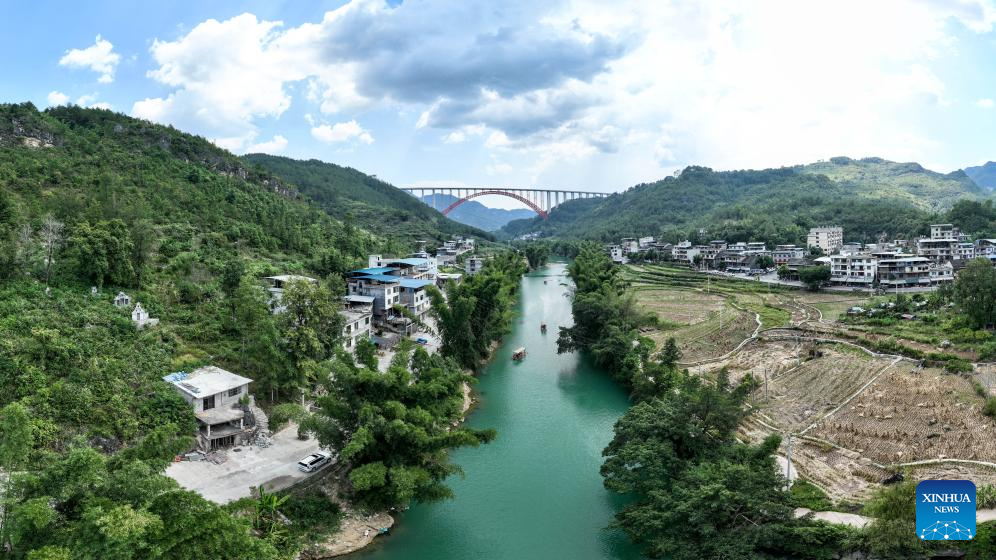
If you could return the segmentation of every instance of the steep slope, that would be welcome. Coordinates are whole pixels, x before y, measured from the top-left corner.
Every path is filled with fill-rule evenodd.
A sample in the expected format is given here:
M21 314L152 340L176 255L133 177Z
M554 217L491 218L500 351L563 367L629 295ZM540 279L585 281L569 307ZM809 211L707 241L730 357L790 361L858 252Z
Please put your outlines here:
M39 112L30 104L0 106L0 313L0 407L18 399L37 413L42 445L65 446L73 436L100 437L109 450L129 444L153 425L192 423L189 408L164 387L159 377L171 371L211 362L257 379L256 387L273 386L281 374L281 356L273 354L272 324L256 284L260 275L298 272L322 278L362 262L367 253L393 247L391 243L332 218L275 175L252 167L203 139L108 111L67 106ZM136 332L129 319L130 309L115 309L109 301L121 289L162 322L152 331ZM49 293L42 282L49 276Z
M703 237L739 240L759 239L772 243L801 243L809 226L830 223L842 225L848 240L872 241L882 234L905 237L923 233L932 216L948 209L959 199L981 199L988 195L963 173L939 174L924 169L916 164L900 164L874 158L859 160L834 158L828 162L790 168L720 172L701 167L687 167L679 176L637 186L607 198L572 201L555 208L546 222L540 219L510 222L502 231L503 235L516 236L529 232L539 232L543 235L611 240L622 236L661 235L669 239Z
M988 161L984 165L980 166L967 167L962 171L979 186L988 189L992 189L996 188L996 162Z
M406 240L440 240L453 234L486 235L481 231L447 218L408 194L383 181L354 169L316 160L300 160L264 154L249 154L241 158L253 166L278 176L296 186L302 194L308 197L339 220L350 219L362 227L380 235Z
M492 208L474 200L469 200L456 208L447 215L451 219L485 231L495 231L500 229L512 220L527 219L537 216L535 212L529 209L514 209ZM438 194L434 197L428 194L422 198L422 202L441 211L460 199L452 195L446 194Z

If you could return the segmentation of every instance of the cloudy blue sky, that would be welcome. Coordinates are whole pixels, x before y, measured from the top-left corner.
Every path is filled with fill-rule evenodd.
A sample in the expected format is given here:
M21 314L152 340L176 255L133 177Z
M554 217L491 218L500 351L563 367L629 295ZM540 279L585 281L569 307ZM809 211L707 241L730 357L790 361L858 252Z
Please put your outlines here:
M4 3L5 34L0 35L0 101L31 101L40 107L68 103L100 106L200 134L236 153L259 151L350 165L399 185L539 186L613 191L660 178L690 163L726 169L788 165L842 155L916 161L943 172L996 158L996 8L990 2L964 1L787 2L603 1L594 0L477 2L424 0L135 2L115 1L74 3L40 1Z

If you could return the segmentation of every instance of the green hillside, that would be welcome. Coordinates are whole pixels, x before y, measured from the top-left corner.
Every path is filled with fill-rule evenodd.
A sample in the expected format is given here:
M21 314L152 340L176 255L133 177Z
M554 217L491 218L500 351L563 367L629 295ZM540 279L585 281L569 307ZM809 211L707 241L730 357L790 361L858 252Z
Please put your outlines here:
M642 184L606 198L571 201L556 207L548 220L536 219L511 222L502 231L503 235L514 236L536 231L548 236L584 238L606 241L631 236L654 235L673 240L688 238L724 238L731 241L762 240L772 243L803 243L808 228L822 224L843 225L848 240L869 242L881 235L905 237L925 233L929 221L961 199L983 199L987 194L961 172L944 175L925 170L916 164L900 164L874 158L862 160L835 158L827 162L791 168L718 172L702 167L688 167L678 176L647 184Z
M277 175L295 185L302 194L310 198L338 220L350 220L377 234L405 240L441 240L454 234L488 236L482 231L449 219L410 195L383 181L354 169L316 160L298 160L264 154L249 154L241 158L256 167Z
M61 107L39 112L32 104L0 105L0 469L19 474L0 479L0 519L13 558L202 558L271 560L292 557L306 539L319 540L338 525L338 509L324 498L320 504L290 502L284 512L311 510L310 519L274 536L263 531L243 509L226 509L208 502L160 474L176 453L189 450L196 423L190 406L160 379L167 373L213 363L251 378L257 398L295 399L316 381L317 365L336 351L342 325L334 294L342 287L339 273L363 261L369 252L405 249L399 242L333 218L282 178L248 164L199 137L104 110ZM297 289L299 313L270 314L259 276L297 272L322 279L317 286ZM128 308L116 308L111 300L118 291L124 291L161 321L155 328L136 330ZM315 527L318 511L326 532L304 534Z

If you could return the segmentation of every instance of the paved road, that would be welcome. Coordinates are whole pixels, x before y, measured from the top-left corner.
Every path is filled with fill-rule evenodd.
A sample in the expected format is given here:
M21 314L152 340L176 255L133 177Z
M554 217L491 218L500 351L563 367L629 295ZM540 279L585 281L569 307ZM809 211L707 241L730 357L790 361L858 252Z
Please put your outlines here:
M313 439L301 440L297 439L297 426L293 424L272 436L273 445L263 449L252 446L241 446L239 453L228 449L226 462L219 465L206 461L187 461L171 464L165 474L178 482L181 486L197 492L206 498L221 505L250 495L250 487L264 485L267 490L279 490L287 487L310 475L297 470L297 461L319 449L318 442Z

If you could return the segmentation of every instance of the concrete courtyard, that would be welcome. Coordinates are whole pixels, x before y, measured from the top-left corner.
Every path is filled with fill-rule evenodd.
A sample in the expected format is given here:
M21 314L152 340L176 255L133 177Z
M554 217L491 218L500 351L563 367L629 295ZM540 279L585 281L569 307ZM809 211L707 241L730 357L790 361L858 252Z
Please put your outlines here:
M184 461L171 464L165 474L175 480L183 487L195 491L211 501L222 504L250 496L250 488L263 485L267 490L279 490L284 489L312 475L298 471L297 464L298 460L320 449L316 439L298 440L296 424L292 424L272 436L272 446L265 448L250 446L240 446L241 451L227 450L227 461L221 464L215 464L209 461Z

